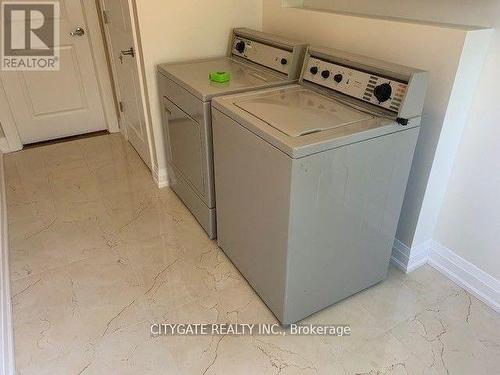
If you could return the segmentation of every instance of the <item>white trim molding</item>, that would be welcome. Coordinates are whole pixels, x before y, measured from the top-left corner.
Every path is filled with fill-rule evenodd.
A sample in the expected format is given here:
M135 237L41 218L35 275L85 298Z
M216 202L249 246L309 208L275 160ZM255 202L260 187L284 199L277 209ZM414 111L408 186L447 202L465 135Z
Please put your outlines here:
M166 168L158 169L159 168L155 165L152 172L154 181L158 186L161 190L161 188L169 187L168 176Z
M17 151L22 149L22 144L17 130L17 126L13 115L7 99L7 94L3 85L2 78L2 74L0 71L0 125L2 129L5 136L6 145L4 141L2 147L7 146L6 150L1 152L5 152L4 153Z
M108 128L109 133L116 133L120 131L118 119L118 115L112 81L112 73L107 58L106 44L100 22L101 12L96 1L81 1L82 9L84 13L86 24L89 31L88 36L91 49L91 53L96 73L100 96L104 114Z
M7 153L11 152L10 147L8 141L6 137L2 137L4 138L0 138L0 152L3 153Z
M0 152L0 374L13 375L15 371L13 336L12 313L11 304L9 266L7 226L6 199L4 177L3 156Z
M397 239L395 239L393 250L391 258L391 263L402 270L404 273L409 273L424 265L428 263L429 253L430 249L431 241L428 241L412 248L409 247Z
M428 262L431 266L446 276L500 314L500 281L490 275L444 246L433 240Z
M458 285L463 288L500 314L500 281L490 275L441 244L431 239L420 245L410 248L396 239L394 245L391 259L391 263L405 272L409 273L426 264L428 264L446 276Z

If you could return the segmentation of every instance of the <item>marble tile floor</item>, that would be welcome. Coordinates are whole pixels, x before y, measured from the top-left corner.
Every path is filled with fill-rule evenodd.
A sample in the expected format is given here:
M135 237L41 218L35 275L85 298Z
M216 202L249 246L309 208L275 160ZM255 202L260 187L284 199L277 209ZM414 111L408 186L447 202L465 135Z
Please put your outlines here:
M304 323L352 325L351 337L277 336L151 337L150 322L243 323L276 323L275 319L214 242L210 241L184 206L168 188L159 190L154 184L147 169L132 148L118 135L106 135L17 152L5 157L7 186L15 350L18 374L352 374L496 374L500 367L500 316L427 265L408 276L391 267L387 281L354 296L307 319Z

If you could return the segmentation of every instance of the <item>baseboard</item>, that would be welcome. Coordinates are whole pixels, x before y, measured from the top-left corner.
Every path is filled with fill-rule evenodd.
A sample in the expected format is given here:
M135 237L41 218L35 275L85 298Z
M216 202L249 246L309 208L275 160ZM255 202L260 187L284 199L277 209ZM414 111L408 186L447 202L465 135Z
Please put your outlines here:
M14 357L13 336L12 314L11 305L8 245L7 228L6 200L3 161L3 157L0 153L0 374L13 375L15 371Z
M168 180L167 169L165 168L160 169L159 170L157 166L153 166L153 178L156 183L160 189L169 186Z
M427 264L429 256L430 242L432 241L428 241L420 245L411 248L406 245L397 239L396 239L394 243L393 250L391 258L391 263L406 273L409 273L422 266Z
M496 279L487 273L461 257L451 250L436 242L432 241L428 264L446 276L499 313L500 313L500 281Z
M450 279L496 311L500 313L500 281L496 279L487 273L436 241L430 240L416 247L410 248L396 239L394 245L391 259L391 263L407 274L426 264L428 264L446 276Z
M3 153L7 153L11 152L9 144L6 137L2 137L4 138L0 138L0 152Z

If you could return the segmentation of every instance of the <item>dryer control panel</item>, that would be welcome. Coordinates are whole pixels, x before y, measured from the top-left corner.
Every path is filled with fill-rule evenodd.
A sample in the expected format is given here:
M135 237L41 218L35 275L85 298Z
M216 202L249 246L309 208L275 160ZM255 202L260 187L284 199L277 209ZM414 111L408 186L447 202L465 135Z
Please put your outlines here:
M399 110L405 96L408 84L394 79L382 77L374 73L370 73L346 66L313 57L310 57L303 73L303 79L350 96L384 108L397 113Z
M233 30L232 36L228 51L228 56L245 60L273 70L282 74L291 80L298 80L300 75L307 47L304 43L289 40L278 36L244 28L238 28Z
M259 42L244 38L238 37L234 39L232 54L244 58L260 65L262 65L289 75L293 55L291 51L282 49Z

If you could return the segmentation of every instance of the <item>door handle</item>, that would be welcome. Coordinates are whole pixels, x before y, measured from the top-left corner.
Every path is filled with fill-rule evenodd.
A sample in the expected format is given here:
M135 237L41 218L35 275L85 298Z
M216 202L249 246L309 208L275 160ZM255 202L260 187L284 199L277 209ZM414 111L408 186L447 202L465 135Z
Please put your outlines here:
M70 32L71 37L72 36L76 36L80 37L85 35L85 30L81 27L77 27L74 31Z
M134 57L135 57L135 52L133 47L131 47L127 50L121 50L121 55L128 55Z

